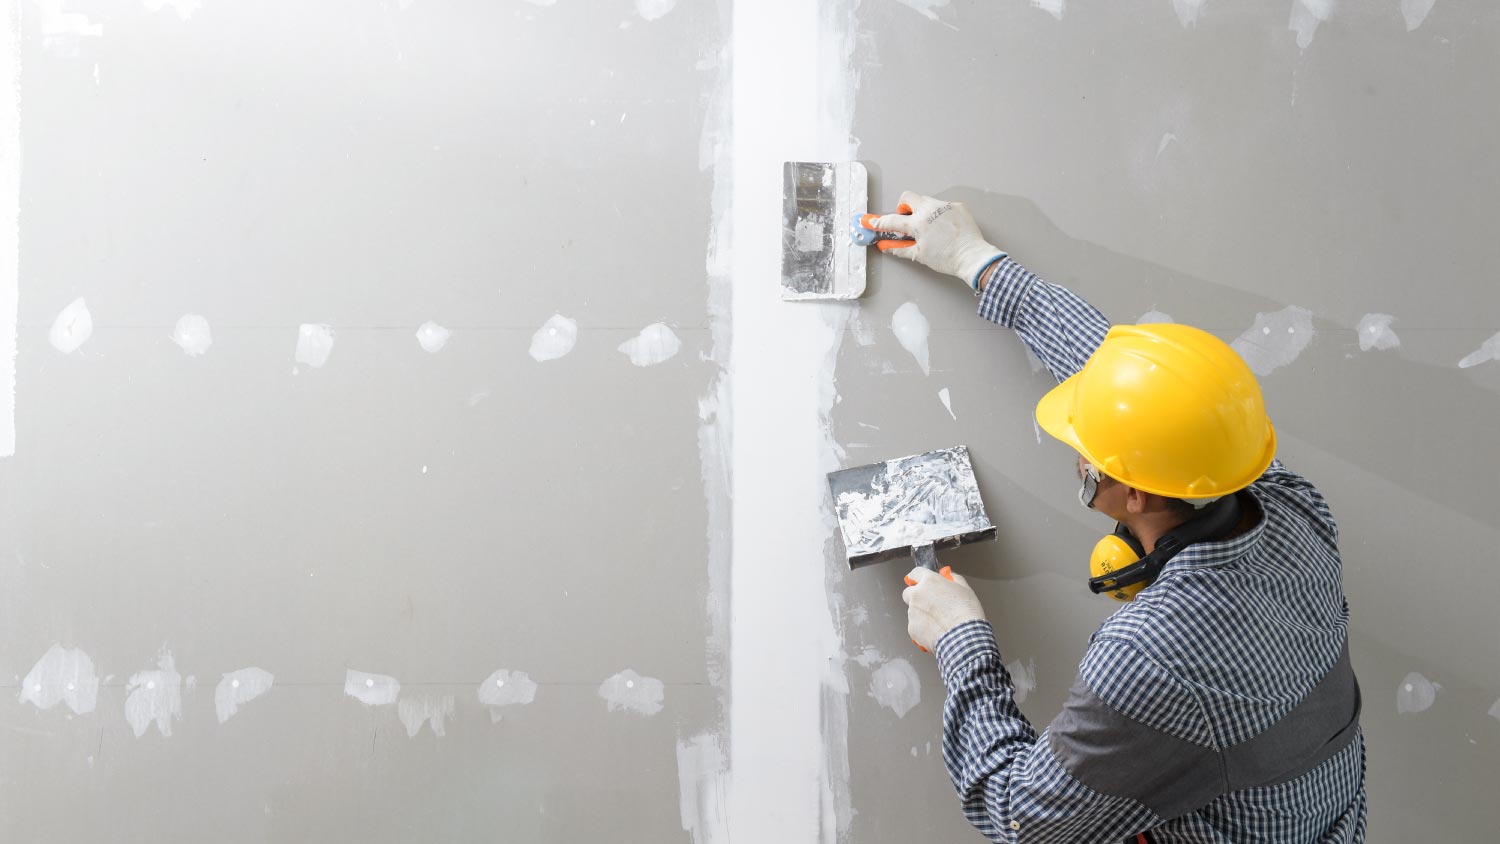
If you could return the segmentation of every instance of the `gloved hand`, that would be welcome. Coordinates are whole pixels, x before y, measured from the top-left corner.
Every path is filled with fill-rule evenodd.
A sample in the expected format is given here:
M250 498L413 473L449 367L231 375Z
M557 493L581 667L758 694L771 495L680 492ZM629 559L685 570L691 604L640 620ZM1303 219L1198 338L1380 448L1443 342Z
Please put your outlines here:
M914 643L925 651L931 651L946 632L964 623L985 618L983 610L975 593L962 576L952 574L945 568L945 575L918 566L907 577L907 582L913 584L904 590L902 597L908 607L908 632Z
M907 191L900 196L899 213L883 215L871 222L879 230L900 232L915 237L915 244L908 245L881 241L882 250L923 264L937 271L956 276L977 292L979 274L991 264L1007 254L985 240L974 218L963 203L949 202Z

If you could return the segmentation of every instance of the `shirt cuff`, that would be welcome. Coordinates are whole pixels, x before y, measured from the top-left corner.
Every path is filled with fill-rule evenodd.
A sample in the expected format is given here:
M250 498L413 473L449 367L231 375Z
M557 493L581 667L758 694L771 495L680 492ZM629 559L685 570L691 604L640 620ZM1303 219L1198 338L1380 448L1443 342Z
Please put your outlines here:
M979 311L981 316L1004 327L1014 328L1022 305L1038 278L1024 267L1006 255L989 269L989 279L980 296Z
M972 668L975 662L992 658L994 665L1000 665L1000 654L992 626L985 619L962 623L944 634L936 644L934 649L940 672L946 685L950 687L962 679L961 675Z

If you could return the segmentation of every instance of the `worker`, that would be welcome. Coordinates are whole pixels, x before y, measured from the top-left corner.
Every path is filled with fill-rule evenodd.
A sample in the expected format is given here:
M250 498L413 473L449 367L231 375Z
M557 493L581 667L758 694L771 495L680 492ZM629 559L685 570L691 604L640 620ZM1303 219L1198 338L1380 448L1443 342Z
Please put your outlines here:
M943 756L969 822L992 841L1065 844L1124 841L1175 844L1363 842L1366 828L1365 764L1357 684L1348 658L1348 623L1335 521L1315 486L1275 460L1275 436L1253 373L1228 345L1203 331L1181 325L1115 325L1070 290L1044 281L986 240L965 205L906 192L896 213L873 220L875 228L915 238L879 242L882 250L959 278L977 295L980 316L1015 331L1060 383L1035 407L1038 426L1077 451L1081 503L1118 523L1095 551L1093 590L1129 600L1093 633L1063 709L1040 736L1017 706L1013 683L976 594L961 576L916 568L908 576L909 634L920 647L934 652L945 687Z

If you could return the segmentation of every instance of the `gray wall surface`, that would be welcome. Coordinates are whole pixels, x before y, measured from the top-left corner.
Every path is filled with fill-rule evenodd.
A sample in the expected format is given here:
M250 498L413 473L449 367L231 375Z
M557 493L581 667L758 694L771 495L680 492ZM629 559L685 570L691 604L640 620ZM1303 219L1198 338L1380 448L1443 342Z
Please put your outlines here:
M698 401L710 380L704 275L711 183L697 161L708 92L716 88L723 21L713 4L689 4L648 22L633 7L407 0L396 2L145 3L67 3L101 33L60 35L55 2L21 6L22 189L17 451L0 472L0 838L9 841L578 841L592 839L687 840L679 819L676 743L720 719L722 642L712 637L708 527L698 443ZM54 643L87 652L103 681L94 713L18 702L18 684ZM166 653L183 679L182 717L137 739L124 717L129 679ZM274 673L274 688L220 725L213 698L222 674L251 666ZM599 685L626 668L665 684L660 713L608 707ZM533 704L507 706L494 724L476 690L497 668L527 672L538 685ZM682 349L660 365L637 367L617 347L657 321L672 326ZM81 296L95 321L91 339L66 356L48 344L55 315ZM533 333L557 312L578 322L576 348L544 364L528 356ZM400 702L369 706L344 694L347 669L396 677ZM301 324L331 324L336 342L321 369L293 360ZM170 339L183 313L207 317L214 344L191 358ZM449 705L453 716L409 739L399 708ZM428 354L413 335L429 319L452 331L446 347ZM649 244L633 221L651 213Z
M272 0L23 0L19 5L19 302L14 456L0 458L0 839L7 841L715 841L789 808L694 764L693 749L728 749L735 721L729 645L754 653L730 609L728 408L714 402L731 379L729 287L777 293L775 277L730 277L728 209L754 187L725 179L725 152L747 127L726 126L732 12L774 18L805 0L743 6L707 0ZM1500 9L1470 0L1138 1L829 0L822 55L777 54L822 84L856 96L850 133L872 173L871 210L889 210L906 188L966 201L997 245L1127 323L1154 309L1233 340L1293 306L1308 311L1313 340L1261 380L1286 462L1324 490L1340 523L1370 763L1371 841L1491 841L1500 822L1500 634L1496 625L1500 455L1500 329L1500 97ZM1051 382L1010 334L980 320L960 283L873 255L869 294L855 306L822 306L842 333L836 357L787 374L787 390L820 377L837 389L830 430L845 466L967 443L1001 540L947 558L976 583L1008 660L1033 682L1020 707L1040 727L1057 713L1092 629L1116 607L1084 587L1088 549L1111 525L1078 507L1070 451L1034 431L1031 408ZM909 645L898 562L850 574L833 540L819 533L804 551L825 573L784 589L825 589L839 653L813 700L826 770L788 770L785 785L827 816L786 841L978 841L961 817L940 758L941 684L932 661ZM226 674L253 666L275 674L272 688L221 722L215 695ZM908 301L931 323L929 375L895 339L890 319ZM640 367L618 348L658 322L681 341L670 359ZM576 346L553 361L532 359L533 336L557 313L577 322ZM882 704L878 677L901 659L914 668L922 693L912 709ZM75 713L63 699L81 676L43 670L86 653L100 682L96 704ZM490 708L480 685L503 668L536 681L534 701ZM81 297L94 327L74 352L53 343L54 324ZM345 690L349 670L396 678L400 694L372 706ZM329 325L335 342L321 367L297 360L300 326ZM206 317L214 343L194 357L173 341L184 314ZM766 461L822 424L809 415L807 428L747 444ZM1374 348L1367 314L1389 314L1399 346ZM796 755L772 742L752 749L763 772ZM785 493L819 487L824 466L802 465ZM452 333L435 353L413 336L429 320ZM776 685L776 654L763 655L750 679ZM830 78L816 72L848 39L850 59ZM741 360L776 340L774 327L735 349ZM771 238L733 246L775 260ZM781 710L743 713L763 729ZM736 576L766 561L734 558Z

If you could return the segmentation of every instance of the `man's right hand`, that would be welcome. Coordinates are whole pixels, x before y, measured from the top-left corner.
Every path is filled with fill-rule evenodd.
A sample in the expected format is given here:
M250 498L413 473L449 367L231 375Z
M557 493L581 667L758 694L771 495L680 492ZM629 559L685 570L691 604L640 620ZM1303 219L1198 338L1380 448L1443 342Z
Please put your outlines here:
M908 606L908 632L913 642L925 652L934 650L938 641L953 628L970 621L983 620L985 616L976 594L963 577L945 568L942 574L917 566L905 577L909 586L903 591L902 598Z
M980 275L993 263L1004 257L1006 253L984 240L976 222L964 204L925 196L907 191L900 196L900 204L910 209L910 213L886 214L872 221L876 229L903 233L915 237L915 244L882 250L920 263L940 272L956 276L977 293Z

